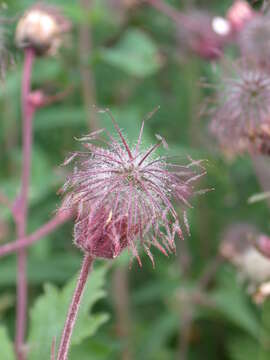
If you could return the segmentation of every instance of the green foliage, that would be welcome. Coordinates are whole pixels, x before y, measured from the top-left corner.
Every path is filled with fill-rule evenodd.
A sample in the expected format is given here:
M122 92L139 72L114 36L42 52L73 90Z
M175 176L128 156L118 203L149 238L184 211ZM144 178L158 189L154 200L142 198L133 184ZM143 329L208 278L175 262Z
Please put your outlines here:
M30 330L28 342L30 350L29 360L34 360L39 359L44 360L49 358L50 351L53 338L55 338L58 343L70 302L71 301L77 278L75 276L61 291L52 285L48 284L44 285L44 294L38 298L30 312ZM93 270L86 286L72 340L72 345L78 345L87 338L93 335L102 324L107 321L108 315L104 313L90 313L94 304L99 300L105 296L104 287L105 279L107 268L103 266ZM42 353L40 350L42 347Z
M15 356L12 343L8 336L7 331L4 326L0 325L0 347L1 355L0 355L2 359L15 360Z
M229 348L228 351L232 360L251 360L258 359L262 360L260 356L260 348L257 342L255 342L253 338L243 336L239 337L233 338L229 344Z
M248 302L243 290L232 274L226 273L219 286L214 292L211 297L215 305L215 309L228 321L230 321L244 330L251 335L257 340L260 335L260 324L251 306Z
M107 341L98 342L96 339L91 338L78 345L72 346L72 348L69 356L70 360L78 360L76 359L85 360L89 360L89 354L91 354L91 359L96 360L105 360L109 359L112 355L112 348L111 344Z
M156 73L161 65L161 60L159 56L157 47L149 37L141 31L135 29L131 29L125 33L119 43L113 49L103 49L101 53L102 59L109 64L119 68L133 76L144 77Z

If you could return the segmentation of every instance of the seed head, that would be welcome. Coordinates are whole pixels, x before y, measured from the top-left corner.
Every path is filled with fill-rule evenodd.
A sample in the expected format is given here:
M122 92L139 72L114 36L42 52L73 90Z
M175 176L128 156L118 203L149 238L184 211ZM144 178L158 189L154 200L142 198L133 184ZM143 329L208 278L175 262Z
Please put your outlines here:
M16 43L19 48L32 47L38 55L47 55L45 54L54 55L62 42L62 38L64 33L70 30L71 26L70 22L64 17L56 7L46 5L42 3L37 3L25 12L17 24L15 39Z
M89 253L94 257L98 257L110 259L118 256L126 246L141 264L137 248L140 243L150 258L154 262L150 247L154 246L166 255L175 250L175 236L183 237L183 223L187 231L189 230L184 209L190 206L189 201L194 194L193 183L204 174L200 161L192 161L187 165L168 164L165 157L153 156L155 150L162 144L166 146L164 139L157 135L158 142L146 150L141 149L142 136L144 125L143 121L137 143L134 147L130 147L114 119L112 118L116 130L118 134L118 139L107 132L107 139L101 139L100 136L104 129L93 133L80 139L87 151L72 154L63 164L67 164L75 159L76 163L75 168L63 187L63 191L67 193L62 208L75 208L77 212L77 217L74 230L74 241L83 251ZM179 201L183 207L182 211L183 215L181 222L172 203L173 199ZM105 147L101 146L100 140L104 143Z
M242 61L232 69L224 72L216 91L216 101L215 105L211 110L211 114L212 120L210 128L213 133L224 148L233 152L240 152L248 150L264 153L269 152L270 130L270 76L264 71L258 67L244 61Z

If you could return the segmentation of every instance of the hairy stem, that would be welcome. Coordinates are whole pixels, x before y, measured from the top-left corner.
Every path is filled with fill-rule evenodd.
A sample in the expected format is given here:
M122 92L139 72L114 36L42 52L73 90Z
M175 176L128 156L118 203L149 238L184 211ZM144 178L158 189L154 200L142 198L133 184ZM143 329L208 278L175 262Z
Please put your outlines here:
M0 247L0 257L5 256L13 252L16 252L27 247L28 247L53 231L64 223L72 218L72 212L66 211L58 214L30 235L17 239L14 241L6 244Z
M68 357L68 353L70 345L70 342L75 323L77 318L81 300L91 266L93 262L93 258L87 254L84 259L81 269L79 277L76 288L74 292L73 298L69 308L64 328L62 334L61 340L58 352L57 360L66 360Z
M19 196L16 202L16 206L15 217L18 237L22 239L25 235L27 223L28 201L29 183L31 162L32 144L32 120L34 109L28 102L28 97L31 90L31 76L33 63L35 56L34 50L28 47L25 51L25 58L22 82L22 104L23 126L23 157L22 166L21 189ZM26 262L26 253L25 249L21 249L18 254L17 267L17 304L16 327L16 335L15 346L18 360L24 360L23 348L26 326L27 296Z

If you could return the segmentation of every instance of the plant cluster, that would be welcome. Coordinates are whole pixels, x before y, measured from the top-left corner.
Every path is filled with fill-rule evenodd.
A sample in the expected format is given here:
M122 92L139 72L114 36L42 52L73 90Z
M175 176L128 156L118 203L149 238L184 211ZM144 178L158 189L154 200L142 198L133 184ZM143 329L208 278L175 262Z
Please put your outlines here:
M146 253L154 269L158 252L166 256L179 252L180 276L176 277L171 299L164 303L172 312L162 318L154 331L158 331L160 323L180 333L178 348L173 354L182 359L188 359L196 319L202 307L221 313L245 332L246 337L238 337L240 345L230 344L232 359L245 358L245 348L239 346L247 341L253 354L259 351L267 357L267 329L263 329L261 339L258 334L259 324L250 307L266 304L270 293L270 237L248 221L235 221L233 214L224 226L213 258L195 280L190 264L192 256L186 238L192 236L196 200L203 223L206 218L203 209L205 198L200 196L211 189L211 162L237 161L243 155L251 160L263 191L249 198L250 204L269 200L266 159L270 154L270 16L266 6L255 9L247 1L234 0L223 15L193 8L180 10L161 0L129 1L110 1L105 5L83 0L80 4L59 7L38 2L30 7L18 18L3 18L0 33L1 72L7 73L7 84L15 66L21 74L21 138L21 171L18 194L11 196L0 190L0 204L8 210L2 212L9 222L0 222L0 240L6 242L0 245L0 258L16 252L16 303L14 349L4 326L0 328L0 342L6 359L28 360L42 359L61 360L90 358L94 347L89 348L87 341L108 318L107 314L91 311L95 302L105 297L104 282L112 259L113 267L112 290L119 336L126 341L117 354L125 360L133 360L129 286L125 253L141 267ZM207 135L203 135L202 126L190 118L188 126L195 149L206 141L215 142L210 152L208 143L198 154L208 153L206 158L188 153L182 161L178 158L183 152L178 148L177 157L172 157L166 141L159 133L164 133L179 142L180 135L172 134L176 119L170 123L149 121L157 113L157 107L142 120L135 137L134 128L125 135L125 122L116 120L107 106L113 98L120 110L122 104L129 104L130 93L136 93L140 104L149 104L148 88L144 89L144 79L161 73L162 66L167 69L166 79L161 79L161 92L156 98L161 105L178 95L180 81L174 82L169 59L142 30L129 26L148 13L170 21L176 40L172 47L178 55L179 67L188 67L188 58L200 60L212 70L213 86L207 81L210 94L206 103ZM61 196L50 220L29 233L33 208L31 174L43 160L35 160L36 120L41 127L51 123L53 131L49 137L37 139L53 147L51 138L59 116L53 117L65 102L75 103L82 98L88 124L78 131L69 133L68 144L72 135L81 149L70 152L59 171L60 179L53 185ZM68 273L63 282L74 272L68 254L73 243L84 255L79 276L66 284L61 291L48 283L44 288L44 295L38 298L28 317L30 278L26 271L32 251L45 244L44 237L50 236L65 223L73 223L73 232L67 231L69 240L63 243L56 260L67 257ZM80 75L80 81L74 85L82 88L82 97L62 79L65 75L60 72L61 91L54 76L56 63L60 63L61 49L70 50L75 32L79 37L79 64L77 69L71 64L71 80ZM250 303L233 278L228 285L219 279L219 271L226 268L225 261L230 262L248 285L247 290L254 304ZM14 44L24 57L22 71L17 60L12 66L7 49L6 30L15 23ZM96 21L107 23L110 13L114 14L121 29L130 27L119 41L119 33L111 28L111 38L97 26L96 33L91 31ZM164 343L164 349L158 348L154 355L147 357L147 345L144 354L134 356L144 359L172 359L172 354ZM102 80L113 88L104 90L98 81L99 70L92 70L99 61L103 62ZM191 110L195 113L199 103L195 91L199 91L197 85L191 91ZM53 74L53 85L42 74L42 61L47 61L47 67ZM211 234L219 220L206 233L202 223L198 231L202 241ZM14 222L16 240L7 242L10 222ZM125 89L118 86L125 73L133 78ZM61 151L60 159L68 150L63 142L56 141L56 151ZM96 39L105 38L97 53L92 36ZM52 170L49 165L45 171L48 181L53 180ZM197 82L200 78L192 68L188 76ZM102 113L106 115L105 126L99 126ZM104 356L98 359L111 358L103 343ZM96 110L97 103L106 103L105 109ZM71 52L64 61L75 62ZM155 133L155 141L146 139L151 132ZM65 118L77 116L68 109ZM48 269L52 261L48 255L45 262ZM180 330L174 313L181 318ZM135 123L142 112L141 108L135 115ZM3 94L9 88L3 80ZM207 178L207 190L200 184ZM171 40L166 35L166 51ZM171 115L169 106L165 114L169 119ZM146 15L142 28L148 26ZM39 121L45 111L44 124ZM74 269L78 269L79 256ZM88 135L80 135L87 129ZM229 311L226 299L231 303ZM203 250L207 241L200 245ZM0 316L2 300L0 295Z

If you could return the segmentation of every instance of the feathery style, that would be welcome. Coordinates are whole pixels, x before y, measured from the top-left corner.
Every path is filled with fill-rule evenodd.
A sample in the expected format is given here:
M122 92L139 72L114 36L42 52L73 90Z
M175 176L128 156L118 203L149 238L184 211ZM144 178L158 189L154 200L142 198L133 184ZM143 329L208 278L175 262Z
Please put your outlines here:
M122 132L109 111L105 110L110 115L119 138L116 138L102 129L80 139L87 151L72 154L65 162L64 166L73 161L77 161L72 173L68 178L62 190L67 193L62 208L74 208L77 212L74 230L74 240L76 245L94 258L98 257L110 259L117 257L125 247L129 248L133 256L137 258L140 265L141 263L137 248L140 243L154 264L150 246L154 246L166 255L175 250L175 239L176 235L183 239L182 224L189 231L184 208L191 206L189 200L194 193L193 183L205 173L200 161L190 160L189 165L168 164L163 156L154 156L155 150L162 145L167 146L165 140L158 135L156 144L145 150L141 150L144 121L142 124L137 142L134 147L130 147ZM183 214L181 223L172 202L173 198L183 204ZM101 139L100 135L106 132L108 139ZM100 145L101 140L106 147Z

